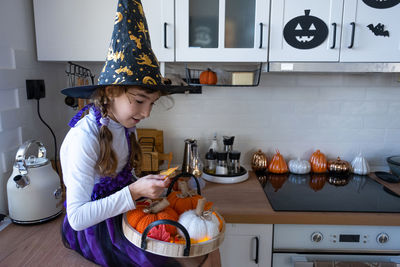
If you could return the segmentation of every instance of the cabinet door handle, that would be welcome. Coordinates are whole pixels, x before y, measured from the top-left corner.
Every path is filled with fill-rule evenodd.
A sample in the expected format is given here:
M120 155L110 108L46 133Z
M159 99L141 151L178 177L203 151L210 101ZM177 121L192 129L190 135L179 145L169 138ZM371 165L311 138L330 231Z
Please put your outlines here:
M256 235L255 237L252 237L255 239L256 243L256 253L254 261L257 265L258 264L259 258L259 239Z
M260 27L260 43L259 47L261 50L263 43L263 23L259 23Z
M333 42L331 47L329 48L333 49L335 48L336 42L336 31L337 25L336 23L332 23L333 29Z
M167 45L167 24L165 21L164 26L164 48L168 48Z
M351 22L350 25L352 26L351 41L350 46L349 44L348 48L351 48L349 49L353 48L354 43L355 29L355 22Z

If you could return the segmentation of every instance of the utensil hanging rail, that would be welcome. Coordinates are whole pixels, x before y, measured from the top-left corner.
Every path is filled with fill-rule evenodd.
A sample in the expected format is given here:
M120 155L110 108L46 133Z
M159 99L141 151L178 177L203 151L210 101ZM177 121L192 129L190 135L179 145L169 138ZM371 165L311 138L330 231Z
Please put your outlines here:
M92 74L90 70L90 69L87 68L69 61L68 62L68 70L65 71L68 76L75 76L84 78L89 77L91 78L92 85L94 85L94 79L95 75Z

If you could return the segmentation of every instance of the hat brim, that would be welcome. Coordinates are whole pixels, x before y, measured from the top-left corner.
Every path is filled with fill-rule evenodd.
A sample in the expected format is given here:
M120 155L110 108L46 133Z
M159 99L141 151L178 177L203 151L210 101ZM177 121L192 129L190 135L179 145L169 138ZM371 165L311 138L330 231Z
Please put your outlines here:
M126 84L117 84L95 85L90 85L67 88L61 90L62 95L63 94L74 98L86 99L90 99L92 95L96 89L101 88L108 86L137 86L146 89L148 89L156 91L160 91L165 94L172 94L174 89L175 89L182 86L166 85L158 85L136 84L128 84L124 83Z

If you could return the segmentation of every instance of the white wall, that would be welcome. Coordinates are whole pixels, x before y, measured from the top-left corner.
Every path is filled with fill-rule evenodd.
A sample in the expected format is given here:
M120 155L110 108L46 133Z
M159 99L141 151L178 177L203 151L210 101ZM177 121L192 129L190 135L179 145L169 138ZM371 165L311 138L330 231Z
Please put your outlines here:
M46 97L40 101L40 108L42 117L53 129L58 137L59 144L67 131L66 122L70 112L63 103L64 99L58 91L65 85L64 69L65 63L40 63L36 61L34 27L32 0L6 0L1 2L0 15L0 120L0 213L6 213L7 208L6 199L6 183L9 178L17 149L23 142L29 139L36 139L42 141L48 150L48 157L52 159L54 152L54 144L50 131L40 121L37 114L36 100L27 100L25 84L25 79L45 79Z

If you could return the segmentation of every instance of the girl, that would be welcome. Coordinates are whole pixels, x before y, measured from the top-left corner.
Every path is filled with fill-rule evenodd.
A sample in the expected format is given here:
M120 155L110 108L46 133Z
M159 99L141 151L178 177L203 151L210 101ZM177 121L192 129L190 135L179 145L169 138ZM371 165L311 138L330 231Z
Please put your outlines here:
M62 234L64 243L67 247L77 251L86 258L103 266L178 266L173 260L142 251L124 238L121 228L121 214L135 208L135 200L141 197L158 198L169 184L169 180L159 175L150 175L143 177L132 183L135 178L130 170L140 168L141 152L135 134L135 126L143 119L148 117L155 102L161 96L159 91L146 90L137 86L107 86L96 90L92 98L95 105L89 105L72 119L70 124L73 128L69 131L62 144L60 153L65 185L67 190L67 197L66 201L67 213L62 226ZM89 107L89 114L79 121L82 112Z

